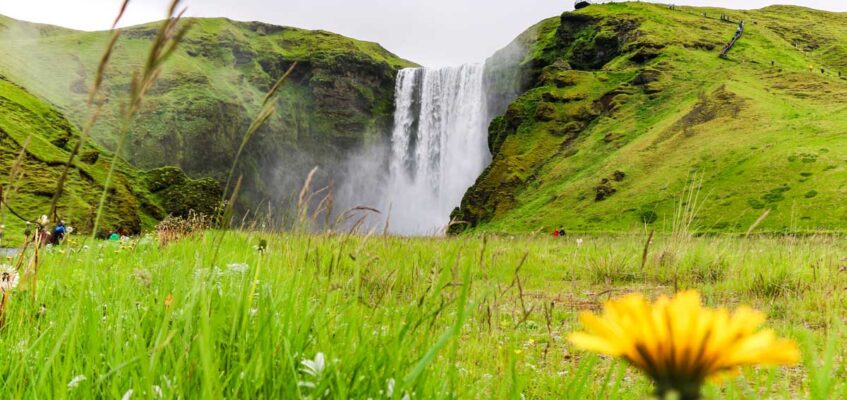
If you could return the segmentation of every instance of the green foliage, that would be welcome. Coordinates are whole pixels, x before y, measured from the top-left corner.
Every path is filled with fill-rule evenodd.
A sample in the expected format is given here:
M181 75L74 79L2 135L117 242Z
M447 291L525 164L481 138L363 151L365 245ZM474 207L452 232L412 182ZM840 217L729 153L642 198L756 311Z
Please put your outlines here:
M567 340L569 333L582 328L577 314L583 310L597 310L607 298L638 291L651 298L688 288L698 288L710 307L749 305L768 314L767 328L801 343L805 364L782 368L748 368L718 384L707 384L706 398L814 398L842 398L847 387L843 365L838 362L844 343L842 316L847 275L839 271L839 256L847 251L843 237L741 239L723 236L679 241L657 235L642 266L644 236L584 237L580 244L569 238L528 237L390 238L352 236L208 232L160 248L153 236L128 243L88 241L86 247L57 247L40 253L38 290L35 302L26 280L9 297L0 342L0 372L5 378L3 392L9 398L120 398L131 389L135 398L218 398L280 398L293 399L404 398L449 399L566 398L641 400L653 390L645 378L624 363L574 350Z
M655 223L658 219L658 215L655 211L651 210L645 210L640 213L641 221L646 224L651 224Z
M33 221L48 212L56 181L67 161L72 143L78 140L79 131L56 109L4 78L0 78L0 172L0 182L7 190L5 194L9 205L20 217ZM58 208L58 216L83 232L91 231L97 200L102 192L106 175L110 162L108 158L95 156L104 152L101 148L88 144L84 148L81 159L75 161ZM162 211L155 198L145 188L139 171L121 161L116 167L116 175L106 203L104 218L107 226L119 226L131 232L138 232L143 228L150 228L150 221L161 215ZM2 208L2 224L8 225L6 231L15 233L24 231L24 223L7 208ZM21 165L13 172L13 167L26 144L26 149ZM16 245L18 240L5 241L4 245ZM18 177L10 182L12 172ZM18 236L7 234L6 239Z
M223 193L220 183L212 178L194 179L187 177L183 171L175 167L163 167L148 171L144 174L148 190L155 194L167 214L177 216L188 217L191 211L204 215L214 215L220 209L220 203Z

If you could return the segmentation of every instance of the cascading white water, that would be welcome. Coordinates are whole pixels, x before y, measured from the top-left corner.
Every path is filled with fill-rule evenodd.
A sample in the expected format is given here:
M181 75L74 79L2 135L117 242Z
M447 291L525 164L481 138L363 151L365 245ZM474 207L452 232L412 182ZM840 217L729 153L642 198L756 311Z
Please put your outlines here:
M391 207L390 226L393 232L412 235L432 234L440 232L448 223L451 211L459 205L463 196L490 161L487 143L487 125L489 121L485 99L483 63L456 67L403 69L398 75L396 85L396 108L391 153L388 198Z

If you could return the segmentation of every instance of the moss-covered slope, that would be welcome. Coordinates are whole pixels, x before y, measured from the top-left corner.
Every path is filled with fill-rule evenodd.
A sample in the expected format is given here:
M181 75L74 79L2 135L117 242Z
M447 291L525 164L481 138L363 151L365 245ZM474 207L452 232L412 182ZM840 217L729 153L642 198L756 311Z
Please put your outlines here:
M847 66L847 16L796 7L772 7L751 11L685 8L630 2L592 6L541 23L518 39L525 51L517 65L502 67L503 53L492 58L489 75L518 78L493 88L500 95L521 86L521 95L489 127L493 162L470 190L453 216L484 230L509 231L551 230L559 226L578 231L628 231L648 224L670 231L678 211L690 204L696 214L694 225L704 231L745 231L767 210L772 210L759 229L777 231L847 230ZM746 21L745 33L726 60L718 58L721 49L732 37L740 20ZM687 188L701 185L698 201L680 200ZM721 14L736 22L721 21Z
M239 144L265 93L293 62L300 62L291 79L283 86L279 98L279 111L253 140L241 163L250 207L261 200L287 195L292 178L298 186L310 168L343 158L345 152L389 130L392 121L394 78L398 69L412 64L400 59L374 43L358 41L331 33L220 19L190 19L193 28L146 100L146 106L132 130L126 155L133 164L143 168L176 165L194 176L210 176L223 181ZM78 124L89 112L83 100L109 36L106 32L79 32L0 18L0 70L35 93L58 105ZM103 117L92 135L107 148L113 147L122 96L126 91L131 73L143 60L157 25L151 24L128 29L121 40L107 72L105 89L110 96Z
M0 76L0 183L6 190L5 194L9 207L0 208L5 229L5 243L16 243L23 239L24 220L34 221L40 216L49 212L52 197L58 180L79 137L79 130L51 105L37 98L21 87ZM118 166L104 211L102 230L118 226L130 232L137 232L171 213L182 213L187 209L206 211L220 199L220 190L216 182L189 179L179 170L172 171L173 178L156 184L159 171L144 173L121 161ZM83 232L90 232L110 165L111 155L98 146L87 144L72 166L58 210L58 215ZM169 190L185 193L181 198L158 195Z

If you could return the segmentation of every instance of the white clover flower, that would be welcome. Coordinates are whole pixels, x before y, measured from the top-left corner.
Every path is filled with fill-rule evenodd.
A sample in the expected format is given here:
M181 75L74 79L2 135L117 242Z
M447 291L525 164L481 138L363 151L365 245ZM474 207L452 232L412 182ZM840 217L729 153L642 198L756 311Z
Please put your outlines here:
M75 388L81 383L87 379L88 378L84 375L77 375L72 378L67 385L68 390L71 390Z
M6 264L0 264L0 290L6 292L14 290L18 286L20 277L16 269L10 265Z

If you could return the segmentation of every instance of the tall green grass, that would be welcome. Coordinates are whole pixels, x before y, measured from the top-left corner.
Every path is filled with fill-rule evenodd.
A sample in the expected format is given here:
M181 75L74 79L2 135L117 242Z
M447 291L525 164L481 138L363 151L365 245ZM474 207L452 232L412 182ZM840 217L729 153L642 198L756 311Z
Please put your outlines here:
M710 305L750 304L770 314L772 327L803 344L805 365L793 368L750 370L706 391L710 398L837 398L845 393L843 358L846 273L839 271L845 242L837 238L778 239L694 238L670 262L657 253L648 257L644 272L640 272L643 237L588 237L580 247L571 239L533 238L378 238L361 236L216 232L199 235L160 248L152 236L130 243L88 242L87 246L51 249L41 255L37 298L31 298L26 281L12 294L0 338L0 389L9 398L119 398L129 391L137 398L189 398L435 398L642 398L650 392L649 383L624 364L574 351L565 340L568 333L578 328L577 311L598 308L605 299L635 290L652 296L673 291L673 269L679 269L681 288L699 288ZM596 269L613 265L600 281ZM657 249L674 239L656 237ZM268 244L264 253L255 248L262 239ZM713 269L719 269L719 278L707 278ZM767 287L788 288L768 292Z

